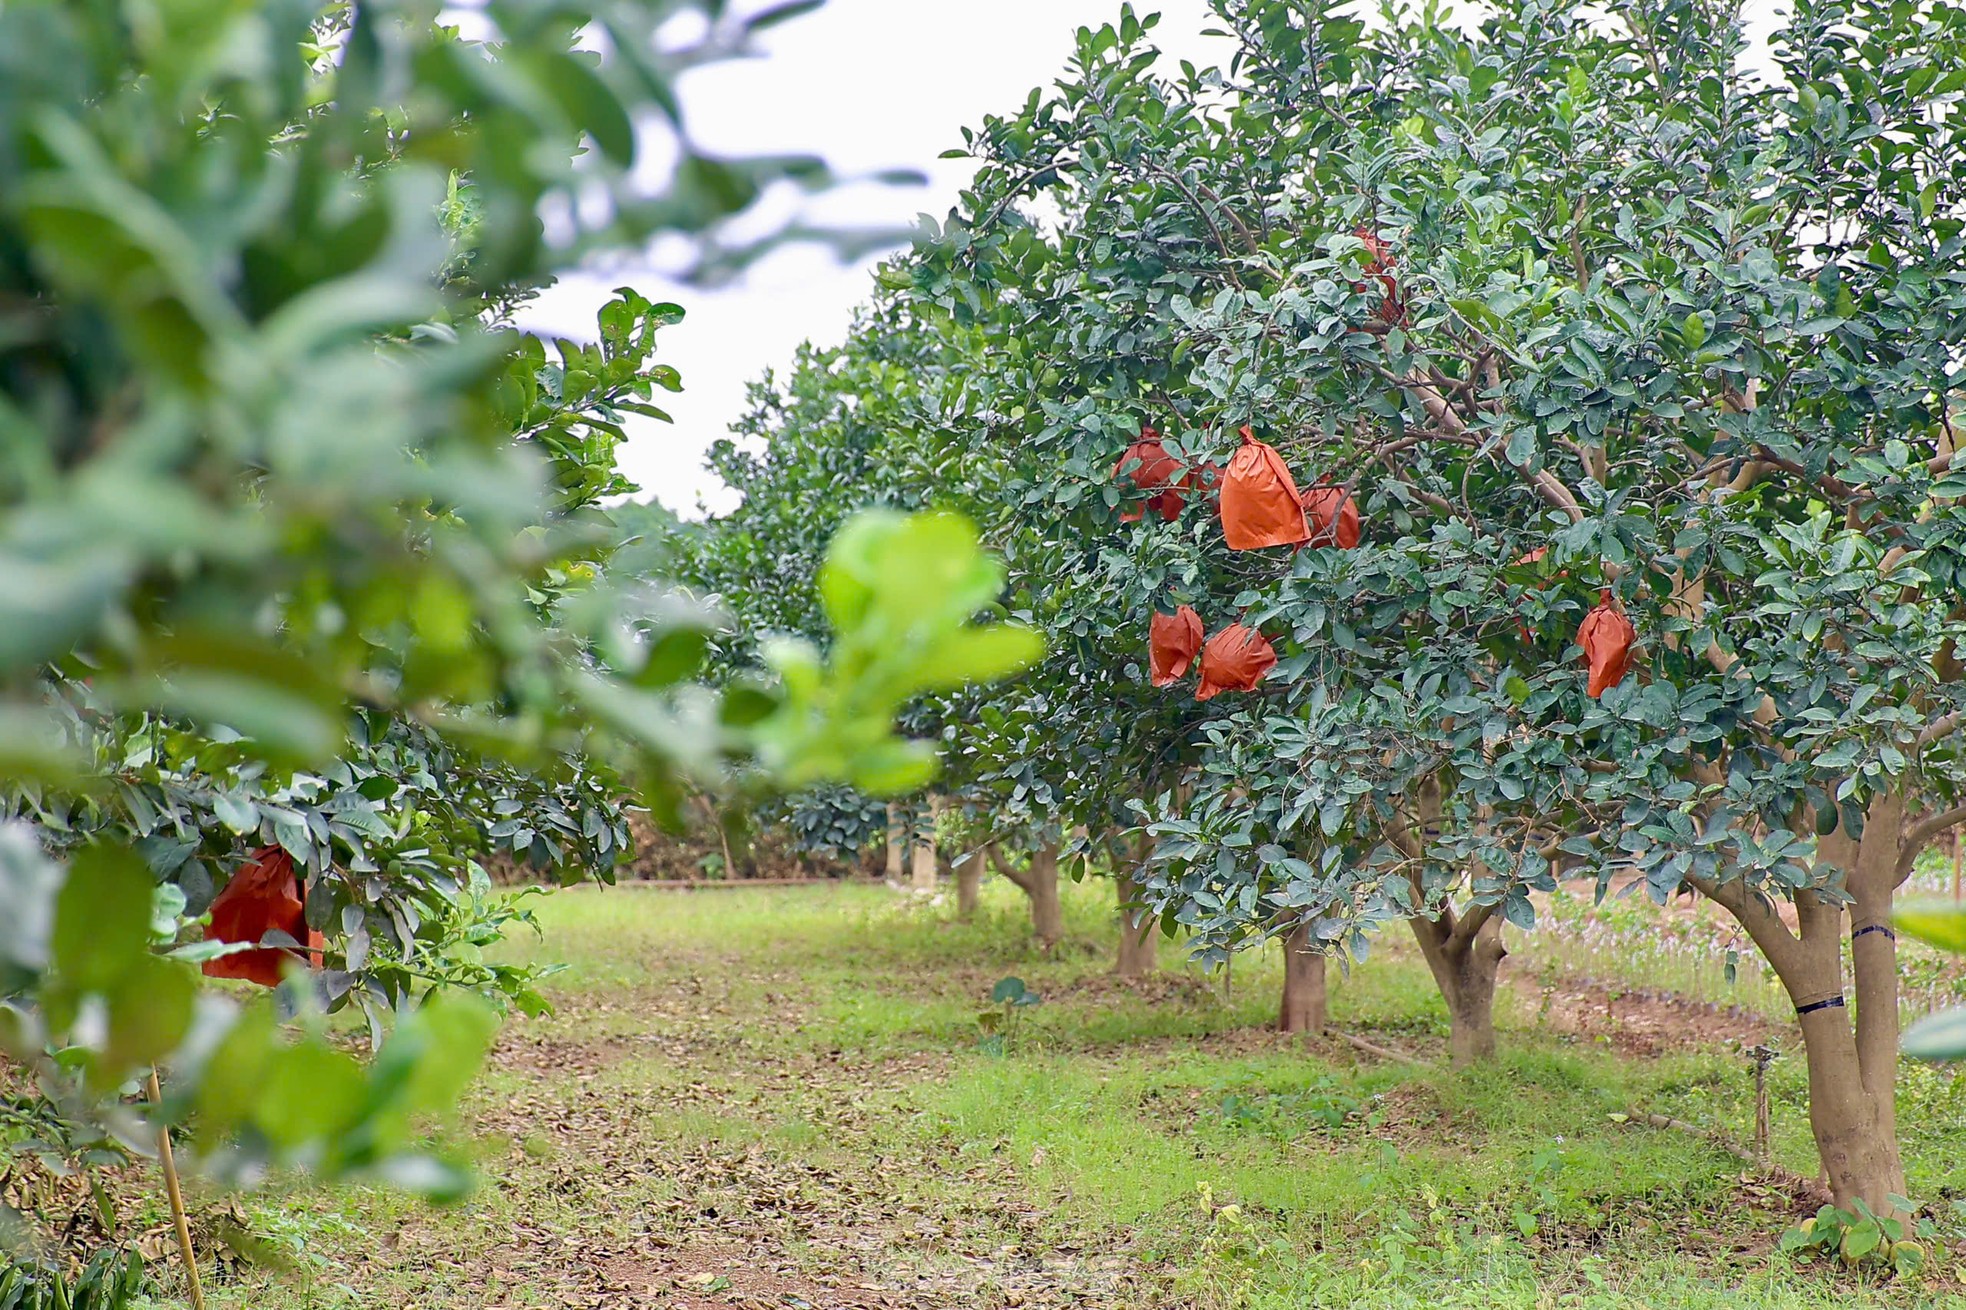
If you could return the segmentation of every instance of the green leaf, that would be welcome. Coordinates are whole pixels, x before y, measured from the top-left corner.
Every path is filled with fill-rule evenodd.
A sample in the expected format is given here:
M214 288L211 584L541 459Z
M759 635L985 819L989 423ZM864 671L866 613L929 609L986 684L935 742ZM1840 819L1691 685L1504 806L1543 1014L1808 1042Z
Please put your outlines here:
M1939 949L1954 954L1966 954L1966 908L1948 903L1925 902L1908 905L1896 911L1893 917L1894 924L1902 932Z
M953 688L969 683L994 683L1025 669L1043 657L1043 639L1035 630L1001 623L987 628L968 628L947 640L918 668L917 683L922 690Z
M479 1070L499 1027L498 1013L484 1000L468 993L439 993L422 1006L400 1029L384 1053L391 1053L400 1043L412 1057L415 1071L405 1094L405 1104L413 1112L433 1112L452 1108Z
M1931 1061L1948 1061L1966 1058L1966 1009L1955 1008L1931 1015L1916 1022L1905 1033L1901 1042L1904 1053L1914 1058Z
M701 663L709 645L709 634L701 629L692 627L674 627L656 637L649 646L646 661L634 679L639 686L655 688L673 685L695 671Z
M243 834L255 831L259 823L259 812L255 803L248 798L229 792L221 792L215 797L213 806L215 814L226 827L235 834Z
M934 745L924 742L895 741L858 752L841 772L854 787L874 797L900 796L914 792L933 780L937 772L938 758ZM815 774L814 781L822 780L827 774Z
M1875 1222L1868 1220L1849 1229L1845 1234L1840 1245L1841 1254L1848 1261L1858 1261L1880 1246L1882 1234Z
M252 1122L276 1147L291 1150L312 1142L335 1139L359 1122L367 1099L364 1074L353 1056L325 1045L319 1038L308 1037L292 1045L274 1047L264 1062L259 1089L252 1106Z
M52 962L66 984L79 993L103 992L149 957L150 916L154 881L146 864L130 850L104 844L84 846L74 857L57 898L52 943Z
M786 0L786 2L768 8L744 21L747 31L754 32L772 27L816 11L824 5L825 0Z
M136 958L132 967L119 976L105 996L108 1014L107 1039L101 1053L98 1085L108 1087L120 1083L130 1070L152 1065L177 1048L191 1024L197 985L187 965L148 954Z
M578 53L545 54L538 60L536 71L547 88L571 121L593 138L610 162L623 169L633 164L635 153L634 127L623 104Z

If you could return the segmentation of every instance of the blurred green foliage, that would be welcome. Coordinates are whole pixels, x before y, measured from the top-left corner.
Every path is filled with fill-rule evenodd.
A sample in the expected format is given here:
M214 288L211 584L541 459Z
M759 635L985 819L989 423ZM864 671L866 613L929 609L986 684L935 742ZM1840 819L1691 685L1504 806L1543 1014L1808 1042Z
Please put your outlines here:
M631 490L613 460L631 418L664 419L656 398L681 384L656 344L682 311L623 289L601 310L593 344L541 340L510 328L512 310L586 252L680 233L709 275L793 235L856 249L870 234L782 228L729 245L724 224L769 188L829 185L825 165L809 158L716 159L695 147L673 87L682 69L746 52L751 34L799 9L743 17L717 1L491 3L454 16L423 0L225 4L24 1L0 5L0 808L0 966L7 989L5 1042L64 1116L142 1150L151 1130L117 1095L147 1065L170 1066L166 1119L193 1118L200 1164L240 1184L287 1166L455 1195L462 1176L415 1153L418 1119L445 1108L482 1057L500 1003L540 1008L530 971L486 962L480 948L525 911L490 899L480 859L500 856L564 878L606 874L627 844L626 803L671 813L683 786L758 755L781 778L883 785L897 753L926 758L892 739L891 710L916 686L1015 667L1005 648L1034 638L966 627L997 579L961 530L886 524L912 558L863 535L851 556L861 598L838 614L841 657L788 659L785 679L724 696L691 680L716 617L611 560L620 534L601 502ZM306 922L326 938L325 969L243 1009L197 987L199 916L249 848L287 850L307 881ZM325 1035L318 1009L353 1003L367 1011L376 1058L362 1063ZM891 596L916 568L963 584L946 604L904 613ZM669 19L695 13L701 36L678 46Z

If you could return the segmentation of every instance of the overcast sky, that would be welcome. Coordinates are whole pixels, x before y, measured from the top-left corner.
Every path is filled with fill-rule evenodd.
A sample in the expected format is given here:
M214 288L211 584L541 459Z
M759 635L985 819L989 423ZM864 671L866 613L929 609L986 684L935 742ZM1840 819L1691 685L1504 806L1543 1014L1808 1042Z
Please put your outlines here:
M945 215L975 165L963 160L937 161L940 152L961 145L960 127L1018 109L1032 88L1053 81L1063 71L1077 26L1108 22L1119 14L1119 0L831 0L816 12L771 30L762 38L767 57L691 73L682 88L686 117L702 148L724 154L795 152L823 155L843 175L907 166L929 174L928 187L852 186L809 207L814 216L842 223L907 225L923 212ZM662 357L682 372L685 391L663 401L676 423L639 426L620 454L625 473L676 511L693 516L700 501L713 513L729 509L733 498L701 464L705 449L742 413L745 383L786 364L801 341L838 342L854 307L868 296L874 258L845 266L821 248L800 246L776 251L731 285L701 291L666 282L645 263L626 261L563 279L522 316L523 327L591 341L595 312L619 284L684 305L688 318L663 336ZM1223 41L1199 35L1211 19L1204 0L1164 0L1137 7L1165 15L1155 35L1168 58L1202 60Z
M1019 108L1031 89L1059 77L1071 52L1075 28L1114 20L1120 0L830 0L818 11L772 29L763 37L764 58L711 67L689 75L682 87L686 118L703 149L731 155L791 152L823 155L843 176L905 166L928 174L927 187L849 186L808 206L811 216L844 224L907 225L923 212L943 217L974 167L968 160L937 160L941 151L962 145L959 128ZM614 286L630 285L653 299L680 302L689 317L663 336L662 357L682 372L685 391L663 401L675 424L640 423L620 453L626 474L678 513L724 512L735 499L702 464L704 451L743 412L745 386L768 368L783 368L801 341L839 342L854 307L868 296L875 257L847 266L820 248L794 245L771 254L733 284L705 291L666 282L646 262L624 261L565 278L522 316L523 327L591 341L595 314ZM1164 15L1153 36L1169 61L1219 62L1229 47L1222 38L1201 35L1214 22L1205 0L1140 0L1136 9ZM1775 18L1776 0L1745 0L1750 32L1758 47ZM1766 66L1759 48L1748 62Z

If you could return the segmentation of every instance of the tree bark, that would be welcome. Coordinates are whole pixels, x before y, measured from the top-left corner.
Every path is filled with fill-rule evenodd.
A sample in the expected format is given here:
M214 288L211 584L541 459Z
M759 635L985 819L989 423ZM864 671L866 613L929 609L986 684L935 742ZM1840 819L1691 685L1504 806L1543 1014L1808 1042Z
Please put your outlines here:
M1139 886L1130 875L1118 875L1114 880L1118 904L1120 929L1117 960L1113 971L1121 978L1133 979L1151 976L1157 968L1158 923L1139 906Z
M1287 1033L1323 1033L1327 1020L1326 961L1324 955L1310 950L1309 924L1299 923L1283 937L1284 975L1278 1024L1278 1030Z
M1062 909L1058 884L1059 847L1055 844L1047 844L1032 852L1027 866L1021 870L1005 859L995 846L987 848L992 866L1027 895L1034 934L1042 950L1050 952L1063 937Z
M1694 884L1734 915L1776 972L1798 1013L1807 1066L1812 1134L1835 1204L1847 1208L1860 1199L1881 1216L1902 1213L1891 1197L1905 1194L1905 1177L1895 1129L1895 1079L1898 1057L1898 982L1895 941L1888 928L1895 892L1907 874L1903 794L1885 792L1872 801L1861 840L1853 839L1842 827L1818 840L1817 863L1844 871L1850 897L1855 1016L1846 1000L1842 950L1845 910L1808 891L1796 894L1797 928L1791 932L1767 899L1738 882Z
M937 831L939 826L940 798L931 796L928 801L926 819L918 824L914 837L913 862L913 889L920 892L932 893L936 890L940 868L939 854L937 848Z
M957 899L958 917L965 921L974 918L980 907L980 886L983 860L979 852L970 852L954 865L957 885Z
M1497 1050L1493 1008L1500 962L1507 954L1501 939L1502 922L1493 912L1493 907L1476 906L1457 917L1451 907L1444 907L1439 917L1414 916L1409 923L1448 1010L1450 1027L1449 1050L1452 1067L1463 1068L1493 1058Z
M886 807L886 833L885 876L888 881L897 884L902 881L904 874L906 831L899 803L890 801Z

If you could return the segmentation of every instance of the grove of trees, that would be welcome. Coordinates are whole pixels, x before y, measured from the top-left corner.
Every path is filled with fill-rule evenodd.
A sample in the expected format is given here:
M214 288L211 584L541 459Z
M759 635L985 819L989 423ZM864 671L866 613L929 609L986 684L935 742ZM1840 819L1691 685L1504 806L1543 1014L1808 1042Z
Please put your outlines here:
M1147 16L1082 31L1066 76L967 136L980 168L955 213L892 265L845 346L809 353L757 399L762 452L719 456L747 503L706 535L704 584L731 598L741 629L807 624L799 579L754 607L722 578L812 556L810 532L854 504L951 505L975 517L1009 566L1008 612L1048 633L1048 658L1018 683L922 706L950 746L942 794L969 814L967 842L1019 879L1085 855L1118 877L1119 899L1213 962L1265 938L1288 944L1285 1028L1321 1027L1323 959L1366 956L1378 927L1404 920L1440 987L1456 1063L1489 1058L1504 927L1535 928L1535 895L1574 879L1602 894L1697 892L1729 913L1790 992L1806 1044L1813 1132L1834 1197L1889 1213L1905 1203L1892 1093L1899 1049L1894 899L1922 848L1961 821L1960 476L1953 468L1963 314L1960 20L1953 8L1804 0L1781 24L1758 70L1733 9L1675 0L1619 8L1518 0L1465 30L1412 10L1369 23L1318 0L1217 0L1235 51L1222 67L1160 71ZM1276 657L1252 687L1232 649L1249 632Z
M965 135L977 171L956 208L887 265L842 345L805 348L710 458L742 506L698 525L628 502L615 448L683 382L658 354L684 315L624 287L600 310L592 345L519 333L513 311L582 257L681 235L707 269L750 258L727 224L769 188L828 185L817 159L720 159L694 148L674 82L810 5L491 3L458 17L403 0L149 7L0 1L0 1038L57 1153L187 1131L196 1168L244 1186L286 1167L453 1196L468 1179L419 1150L418 1115L455 1103L506 1007L544 1012L535 972L487 952L528 903L490 894L494 860L561 882L609 878L631 849L631 814L781 829L798 848L847 859L886 844L888 876L932 888L946 863L964 916L991 872L1023 892L1040 949L1061 940L1060 877L1111 877L1119 977L1152 974L1163 937L1208 968L1266 941L1285 950L1279 1029L1322 1032L1328 961L1365 969L1384 929L1409 933L1440 993L1452 1065L1492 1060L1506 932L1533 932L1545 893L1698 895L1733 918L1792 999L1807 1060L1811 1129L1834 1202L1889 1217L1912 1209L1898 1146L1899 894L1922 850L1966 821L1966 468L1955 469L1966 319L1966 10L1885 0L1799 0L1752 60L1737 8L1704 0L1501 0L1464 25L1400 6L1366 21L1332 0L1210 0L1230 52L1219 68L1161 63L1149 15L1081 31L1064 77ZM269 998L203 985L199 971L278 984ZM365 1053L328 1033L337 1011L362 1014ZM703 35L678 47L663 25L687 10Z

